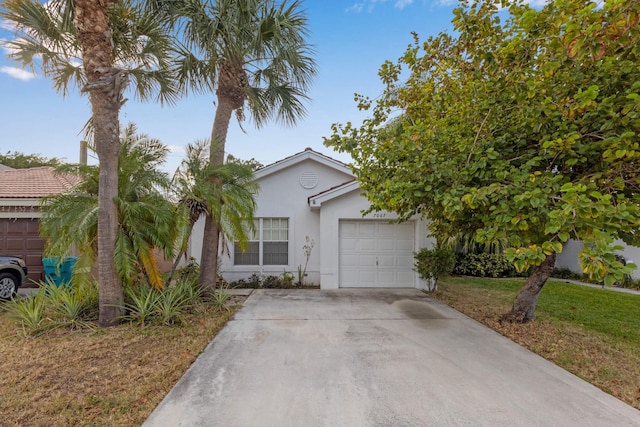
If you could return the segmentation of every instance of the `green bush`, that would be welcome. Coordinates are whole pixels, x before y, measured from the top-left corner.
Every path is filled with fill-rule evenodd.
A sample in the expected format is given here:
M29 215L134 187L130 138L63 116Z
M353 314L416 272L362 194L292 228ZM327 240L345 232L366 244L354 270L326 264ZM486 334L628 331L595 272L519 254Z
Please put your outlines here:
M265 288L269 289L270 288L274 289L281 288L283 287L282 282L280 277L272 275L268 275L263 278L262 283L262 287Z
M567 268L555 268L552 274L552 277L559 279L577 280L578 281L595 284L602 285L602 281L592 279L586 274L581 273L577 273ZM640 290L640 279L634 279L629 276L625 276L623 280L615 282L613 286L618 287L632 289L636 289Z
M21 325L26 334L33 335L39 335L53 329L66 327L73 329L92 329L96 327L95 321L98 317L99 306L98 301L98 287L95 282L88 280L75 280L70 284L63 286L57 286L50 278L46 282L40 283L40 288L35 295L8 301L4 306L14 320Z
M54 327L51 321L46 315L45 311L46 307L45 299L46 297L44 289L40 289L36 295L29 297L16 300L13 299L2 303L2 308L8 312L12 319L22 327L25 334L35 336L39 335Z
M92 329L96 326L94 321L98 319L99 305L99 293L97 283L87 280L74 280L71 285L63 286L57 286L52 282L48 280L46 284L42 285L46 296L45 303L52 313L51 318L54 324L58 327L69 327L72 329Z
M443 248L434 248L432 249L424 248L414 254L415 263L414 268L422 279L429 281L430 290L437 290L437 278L451 273L455 264L455 257L451 250Z
M484 253L457 253L455 256L455 266L453 269L453 274L480 277L513 277L518 275L513 264L506 259L504 255L500 254Z
M194 278L190 280L182 280L173 285L162 290L158 290L150 286L139 286L127 288L125 294L124 315L120 319L137 325L144 326L151 324L176 325L181 323L184 314L188 313L198 304L202 301L202 291Z

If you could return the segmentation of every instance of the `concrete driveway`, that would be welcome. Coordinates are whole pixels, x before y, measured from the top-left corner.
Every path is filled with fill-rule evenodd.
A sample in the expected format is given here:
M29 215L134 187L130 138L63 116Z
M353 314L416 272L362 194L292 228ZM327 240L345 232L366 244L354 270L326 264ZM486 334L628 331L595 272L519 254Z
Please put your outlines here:
M244 306L214 340L146 421L144 426L256 426L260 427L410 426L640 426L640 412L519 346L487 328L416 290L351 289L331 291L257 290L247 300Z

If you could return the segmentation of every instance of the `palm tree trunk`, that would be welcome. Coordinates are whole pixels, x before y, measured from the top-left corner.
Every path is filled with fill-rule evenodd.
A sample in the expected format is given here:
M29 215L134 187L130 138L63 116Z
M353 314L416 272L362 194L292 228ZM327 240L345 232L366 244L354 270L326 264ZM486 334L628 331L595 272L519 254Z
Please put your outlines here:
M219 225L210 214L207 214L205 222L203 246L201 258L201 271L199 281L199 285L205 290L211 290L216 286L217 278L217 271L220 234ZM225 144L229 125L234 107L231 101L225 97L218 95L218 107L215 115L211 139L210 164L214 166L224 164ZM211 185L221 185L221 182L214 182Z
M537 300L544 285L552 273L555 265L555 253L546 256L545 260L539 265L534 267L532 273L526 280L523 286L519 292L515 300L511 311L503 316L501 320L516 323L526 323L533 320L535 316L535 309Z
M116 1L76 0L76 26L80 43L82 48L83 64L88 83L83 90L89 92L94 130L94 138L100 165L99 187L98 244L99 320L100 326L112 326L116 324L121 313L123 298L122 285L116 272L113 254L114 255L118 224L116 200L118 189L119 119L118 115L122 102L122 92L126 86L126 78L121 75L119 70L113 68L112 59L113 44L107 8Z

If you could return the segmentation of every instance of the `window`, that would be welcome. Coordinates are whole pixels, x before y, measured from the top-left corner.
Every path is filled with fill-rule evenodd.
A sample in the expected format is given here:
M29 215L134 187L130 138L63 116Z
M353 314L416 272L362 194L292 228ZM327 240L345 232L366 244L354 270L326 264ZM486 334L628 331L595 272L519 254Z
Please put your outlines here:
M255 220L255 232L244 253L238 243L234 244L234 265L255 265L259 266L270 265L288 265L288 247L289 241L288 222L288 218L263 218Z

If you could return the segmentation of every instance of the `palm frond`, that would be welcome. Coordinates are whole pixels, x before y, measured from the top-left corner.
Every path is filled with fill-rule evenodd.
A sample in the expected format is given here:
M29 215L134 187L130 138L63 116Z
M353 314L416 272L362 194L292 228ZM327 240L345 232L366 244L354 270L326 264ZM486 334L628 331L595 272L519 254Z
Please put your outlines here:
M65 96L73 88L83 88L86 82L82 65L82 56L74 19L74 5L72 0L54 0L44 3L37 0L9 0L4 2L0 16L13 24L17 30L14 40L4 41L3 46L10 51L9 58L33 70L38 69L53 80L54 88ZM115 3L109 10L110 23L113 30L112 37L114 47L112 60L115 65L125 70L135 84L132 89L135 97L142 100L154 99L162 103L173 103L178 99L179 89L175 82L171 64L177 51L175 34L171 32L171 24L163 14L156 14L135 0L125 0Z

